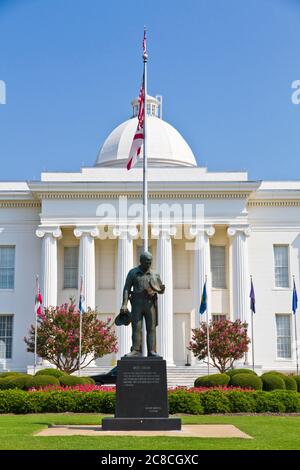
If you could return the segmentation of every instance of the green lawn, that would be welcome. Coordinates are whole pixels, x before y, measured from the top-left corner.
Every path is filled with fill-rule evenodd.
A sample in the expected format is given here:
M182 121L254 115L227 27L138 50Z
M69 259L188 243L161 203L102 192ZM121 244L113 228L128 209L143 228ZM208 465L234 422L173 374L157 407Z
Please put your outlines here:
M94 437L83 436L61 437L41 437L32 435L50 424L90 424L96 425L100 423L100 415L96 414L36 414L32 415L0 415L0 449L46 449L55 450L70 449L117 450L146 449L165 450L184 449L191 450L214 449L300 449L300 416L294 416L182 416L183 424L233 424L254 438L253 440L236 439L187 438L169 437L110 437L104 436Z

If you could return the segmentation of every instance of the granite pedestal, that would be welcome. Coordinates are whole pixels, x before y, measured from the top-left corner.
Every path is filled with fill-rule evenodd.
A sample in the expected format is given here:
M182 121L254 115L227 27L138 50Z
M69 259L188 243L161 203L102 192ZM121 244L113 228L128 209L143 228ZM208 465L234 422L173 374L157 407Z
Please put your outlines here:
M124 356L117 364L116 405L115 414L115 418L104 418L102 421L102 430L114 430L181 430L181 420L178 418L169 418L168 409L167 375L166 370L166 361L159 357L128 357Z

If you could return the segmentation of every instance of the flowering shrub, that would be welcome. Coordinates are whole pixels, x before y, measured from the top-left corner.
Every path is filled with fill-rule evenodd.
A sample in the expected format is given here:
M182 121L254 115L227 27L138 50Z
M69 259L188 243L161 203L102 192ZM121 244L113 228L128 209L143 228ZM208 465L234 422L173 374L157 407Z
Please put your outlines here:
M210 362L212 366L217 368L222 374L232 367L235 360L241 359L248 350L248 345L251 341L247 335L247 324L237 320L233 322L228 320L221 320L210 322L209 327ZM198 359L207 362L208 353L207 342L207 324L202 322L199 328L193 329L193 333L189 348Z
M73 302L56 307L45 308L44 312L38 317L37 340L37 354L42 358L54 365L60 370L70 374L79 369L79 345L80 313ZM100 321L97 317L97 311L89 309L82 315L81 368L87 367L92 361L103 356L117 351L117 339L110 324L111 320L109 317L106 322ZM31 325L28 337L24 338L28 352L34 352L35 334L35 326Z

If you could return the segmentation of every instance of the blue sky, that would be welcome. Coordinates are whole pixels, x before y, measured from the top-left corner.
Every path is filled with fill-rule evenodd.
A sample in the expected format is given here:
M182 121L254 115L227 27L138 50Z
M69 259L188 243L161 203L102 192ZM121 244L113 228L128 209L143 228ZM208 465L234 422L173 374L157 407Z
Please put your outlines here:
M76 0L0 0L0 80L6 81L7 103L0 106L0 142L1 180L39 179L41 171L78 171L81 166L92 166L103 141L112 129L131 115L130 100L137 95L142 73L141 42L144 23L148 29L149 73L149 94L162 94L164 101L164 118L179 130L191 146L200 166L207 166L210 171L247 170L251 179L300 179L300 105L291 104L292 82L300 79L300 0Z

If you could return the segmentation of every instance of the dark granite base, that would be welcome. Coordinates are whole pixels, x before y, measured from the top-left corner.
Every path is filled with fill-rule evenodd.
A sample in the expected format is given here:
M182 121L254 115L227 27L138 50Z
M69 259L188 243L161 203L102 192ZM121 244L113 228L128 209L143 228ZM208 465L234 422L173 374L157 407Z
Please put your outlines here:
M177 418L102 418L102 431L129 431L133 430L138 431L160 431L181 430L181 419Z
M116 401L115 418L104 418L102 421L102 429L105 431L130 431L134 430L139 431L160 431L181 430L181 420L178 418L169 418L168 407L168 399L166 361L159 357L123 357L117 364Z

